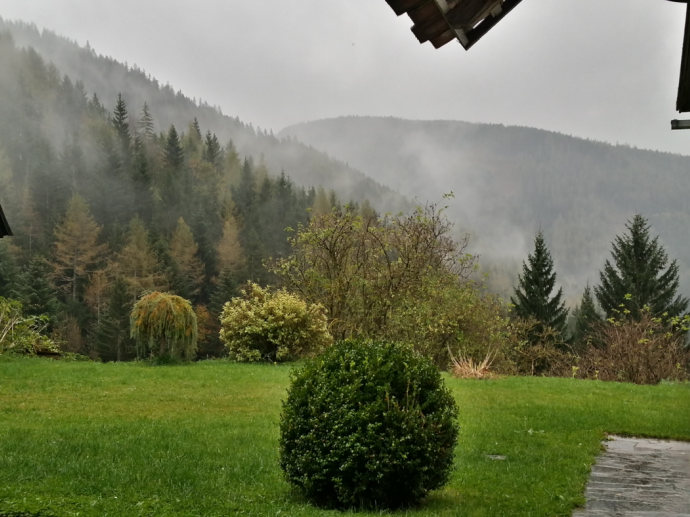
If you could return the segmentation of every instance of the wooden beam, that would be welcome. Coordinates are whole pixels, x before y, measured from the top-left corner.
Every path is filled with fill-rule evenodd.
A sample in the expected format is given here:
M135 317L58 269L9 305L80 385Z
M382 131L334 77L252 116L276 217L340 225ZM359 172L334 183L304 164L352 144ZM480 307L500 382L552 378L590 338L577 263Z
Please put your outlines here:
M393 9L395 13L399 16L417 7L421 4L427 2L427 0L386 0L389 6Z
M465 31L472 30L477 24L483 20L498 6L502 3L502 0L464 0L458 4L446 14L446 18L450 26L456 29L460 29Z
M690 112L690 4L687 8L684 40L681 64L679 87L677 102L677 111L682 112Z
M468 50L506 16L516 7L520 4L522 0L505 0L501 6L501 12L495 16L493 15L488 16L471 30L466 32L467 44L461 42L466 50Z
M442 34L447 31L449 27L445 19L439 10L437 9L435 15L427 19L423 25L416 25L412 27L412 31L420 42L423 43Z

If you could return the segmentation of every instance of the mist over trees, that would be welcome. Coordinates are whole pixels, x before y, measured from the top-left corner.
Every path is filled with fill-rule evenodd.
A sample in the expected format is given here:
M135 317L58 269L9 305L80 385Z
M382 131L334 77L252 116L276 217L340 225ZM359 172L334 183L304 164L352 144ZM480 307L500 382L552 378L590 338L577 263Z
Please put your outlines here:
M66 74L74 81L79 80L84 90L91 96L95 91L104 108L110 111L115 111L119 93L126 102L129 116L142 134L152 135L151 114L155 117L156 131L168 130L173 124L177 131L186 132L189 122L197 119L204 139L206 130L216 135L222 145L232 139L239 156L252 156L264 163L269 170L277 172L283 170L296 184L308 186L322 185L326 191L335 190L342 199L362 202L367 199L382 212L408 210L413 206L401 195L349 166L291 138L277 138L273 133L223 114L220 108L204 101L188 97L168 84L162 84L137 66L120 63L109 57L100 55L91 47L81 47L75 42L47 30L39 31L36 25L0 19L0 32L10 32L18 48L31 48L46 61L55 65L61 75ZM64 135L59 131L47 134L54 145L61 147Z
M598 282L597 271L604 266L613 238L635 213L643 213L671 257L676 258L681 275L680 292L690 295L690 275L683 274L690 266L690 241L687 237L690 215L688 208L690 157L603 143L532 128L450 121L417 121L375 117L343 117L294 125L282 131L279 136L292 136L351 164L382 183L396 186L402 194L421 199L438 199L444 192L453 191L456 197L449 205L447 214L463 229L472 232L472 251L482 255L482 265L489 274L491 287L510 295L523 259L531 249L533 235L541 229L549 245L565 297L571 305L578 303L586 284Z
M212 326L223 304L238 293L238 286L249 280L265 285L273 279L262 263L269 258L282 258L289 250L287 228L307 224L311 209L329 211L340 203L338 195L323 188L300 187L284 172L271 170L262 156L241 155L232 140L222 140L193 117L184 126L160 125L153 104L129 105L126 92L115 94L110 112L97 93L87 93L84 83L64 75L32 49L18 49L10 34L0 32L0 199L16 237L0 241L0 295L20 300L29 314L47 314L53 330L69 351L86 353L109 361L132 358L135 346L129 335L129 313L142 292L166 290L192 301L199 321ZM217 333L201 329L208 342L199 344L201 353L217 353ZM327 160L323 164L341 167ZM371 206L363 200L361 209Z

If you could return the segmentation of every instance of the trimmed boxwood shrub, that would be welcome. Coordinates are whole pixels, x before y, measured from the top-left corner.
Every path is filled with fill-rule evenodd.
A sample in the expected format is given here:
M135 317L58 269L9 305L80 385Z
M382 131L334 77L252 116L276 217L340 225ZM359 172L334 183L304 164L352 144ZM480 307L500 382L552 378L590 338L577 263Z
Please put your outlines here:
M348 340L338 343L292 374L287 400L283 402L280 425L280 465L288 482L298 488L307 498L320 505L343 508L396 508L417 503L431 491L445 486L452 470L454 450L457 440L457 407L438 370L429 359L422 356L406 345L382 342Z

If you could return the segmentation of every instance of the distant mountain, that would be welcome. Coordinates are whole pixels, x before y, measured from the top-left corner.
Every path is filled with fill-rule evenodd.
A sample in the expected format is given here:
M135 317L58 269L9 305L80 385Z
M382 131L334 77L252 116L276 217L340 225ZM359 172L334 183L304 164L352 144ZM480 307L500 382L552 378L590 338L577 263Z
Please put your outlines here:
M286 128L278 135L294 137L348 163L381 183L394 186L402 194L422 200L438 200L443 193L454 191L455 199L449 202L448 212L454 220L475 235L473 249L482 253L495 274L495 285L508 290L521 262L532 248L533 237L539 229L543 230L553 254L559 278L572 301L579 297L586 282L596 283L615 236L624 232L626 220L636 213L646 215L672 259L677 258L680 264L682 288L685 294L690 294L690 157L607 144L531 128L449 121L412 121L393 118L345 117L300 124Z
M0 33L9 31L17 47L32 48L48 62L53 64L61 75L66 75L73 81L80 81L89 95L96 94L107 110L112 110L120 93L128 105L132 121L136 122L143 104L147 102L154 119L156 132L165 131L172 125L184 130L192 119L197 118L200 126L213 132L224 145L231 138L240 154L264 160L269 170L276 175L283 171L298 184L306 187L322 185L326 190L333 189L343 201L368 199L376 208L383 211L404 209L410 206L408 202L391 189L374 181L355 169L301 143L287 139L279 139L268 133L254 129L252 125L222 114L221 110L204 102L196 102L168 84L163 85L139 68L131 67L96 53L93 49L80 46L75 42L47 30L39 31L35 25L0 19ZM59 148L64 142L53 142Z

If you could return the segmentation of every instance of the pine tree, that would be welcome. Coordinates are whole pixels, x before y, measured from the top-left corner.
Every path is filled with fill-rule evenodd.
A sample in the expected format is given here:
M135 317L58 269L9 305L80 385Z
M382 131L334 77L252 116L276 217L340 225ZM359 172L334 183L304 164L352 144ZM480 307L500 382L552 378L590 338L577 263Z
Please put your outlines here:
M204 278L204 269L203 265L197 256L198 248L190 228L185 222L183 218L180 218L174 233L170 242L170 254L175 263L183 281L183 285L177 287L176 291L185 298L190 298L199 293L200 286Z
M562 289L552 296L556 281L556 274L553 270L553 261L544 240L543 233L539 232L535 238L535 249L533 254L529 254L527 263L523 263L522 273L518 278L518 287L514 289L515 296L511 298L517 316L523 319L529 319L534 318L540 325L551 328L561 335L565 334L568 312L562 300ZM535 329L535 333L540 333L542 329Z
M573 334L573 342L576 344L583 343L591 332L594 324L602 321L596 309L590 286L586 285L581 302L576 311L575 327Z
M130 158L131 136L129 125L128 113L125 101L123 99L121 94L118 94L116 106L113 113L112 123L117 133L120 144L120 149L121 157L124 163L128 164Z
M135 217L130 223L127 243L123 249L118 255L115 266L117 271L124 279L128 285L131 300L136 300L143 291L165 290L168 286L165 277L161 271L161 265L150 244L148 232L139 218Z
M21 302L23 306L25 315L32 316L46 315L50 317L51 321L55 322L60 306L57 296L56 290L49 279L51 271L50 266L44 258L38 255L34 255L22 272L19 285L17 292L18 298Z
M243 266L244 260L242 248L240 242L238 225L234 217L230 216L225 222L223 228L223 234L217 246L218 255L218 259L221 270L237 271Z
M171 125L167 135L165 150L165 161L167 166L175 170L179 170L182 166L184 162L184 154L181 145L179 135L174 125Z
M107 246L97 244L101 228L96 223L91 215L87 204L81 196L75 194L70 201L65 218L55 229L54 262L54 277L72 300L76 300L79 292L79 286L88 276L90 272L101 259Z
M647 305L655 317L660 317L665 314L670 317L680 316L688 310L689 299L676 295L679 284L679 268L675 259L669 264L668 257L664 249L658 242L658 237L651 238L647 219L637 213L626 225L628 233L622 236L617 236L613 243L612 257L613 263L607 260L600 274L601 285L595 287L595 295L607 318L613 317L627 310L634 319L639 319L642 309Z
M153 118L151 114L148 106L146 102L145 102L142 109L141 117L138 124L139 131L142 133L143 139L149 142L152 141L155 135Z
M209 307L210 311L217 316L221 314L224 304L233 298L239 296L239 286L237 273L230 268L224 268L221 273L210 300Z
M133 301L130 295L127 281L122 277L116 277L108 290L106 308L96 327L95 335L96 347L100 356L106 360L120 361L129 358L128 350L133 348L133 342L130 337L129 318L133 305Z

